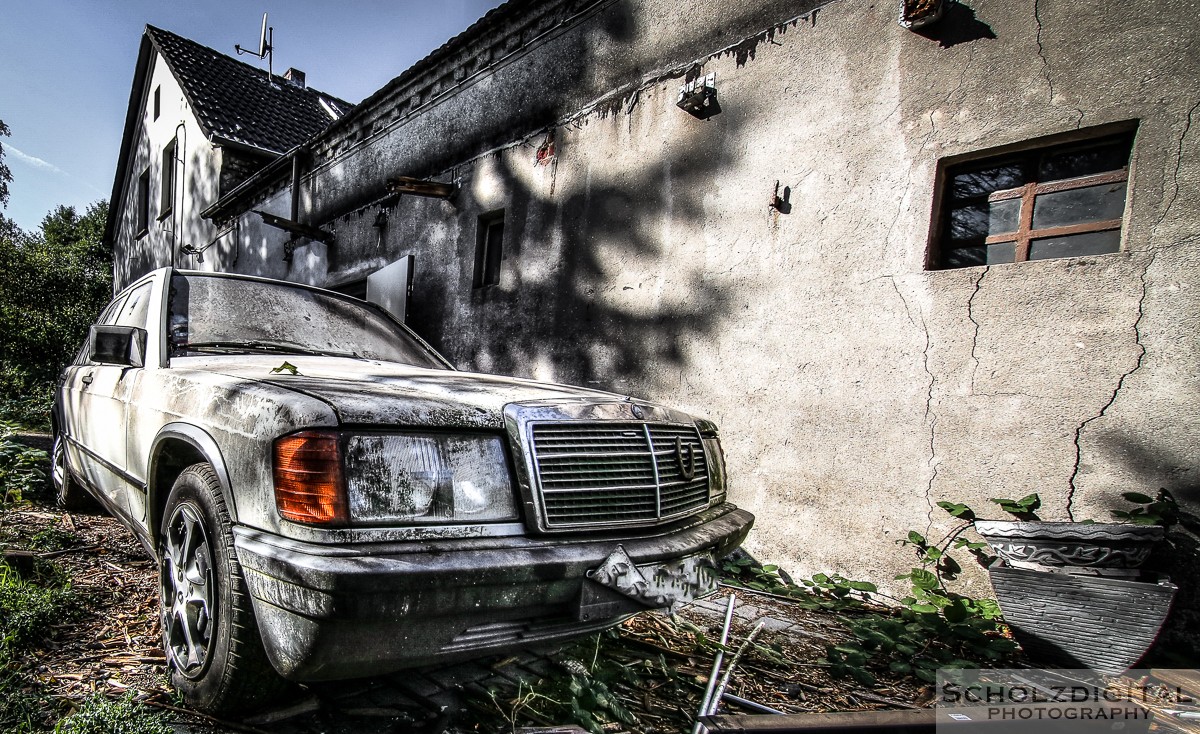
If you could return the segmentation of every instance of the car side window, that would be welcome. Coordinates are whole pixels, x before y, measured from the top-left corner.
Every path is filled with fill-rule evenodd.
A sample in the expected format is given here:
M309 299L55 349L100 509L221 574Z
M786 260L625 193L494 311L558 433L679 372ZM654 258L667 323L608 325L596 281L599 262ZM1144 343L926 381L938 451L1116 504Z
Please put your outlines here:
M95 323L105 325L114 325L128 296L122 295L110 303L101 313Z
M95 324L110 325L114 324L116 319L121 311L121 308L127 299L126 295L122 295L108 304L96 319ZM89 354L89 345L86 338L73 363L75 365L86 365L90 363L88 358Z
M151 283L148 282L130 292L124 303L116 312L115 325L132 326L143 329L147 329L147 323L151 291Z

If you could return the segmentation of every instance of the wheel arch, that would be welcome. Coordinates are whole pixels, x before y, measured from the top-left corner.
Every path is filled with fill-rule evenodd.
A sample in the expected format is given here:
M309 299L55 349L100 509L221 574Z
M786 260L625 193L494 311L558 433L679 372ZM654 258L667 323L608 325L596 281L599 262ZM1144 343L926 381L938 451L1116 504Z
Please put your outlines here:
M168 495L176 479L182 471L192 464L204 462L211 466L218 479L221 491L232 520L237 522L237 512L228 471L221 451L215 440L204 430L194 425L185 423L170 423L161 429L153 442L147 480L147 527L156 547L158 542L163 513Z

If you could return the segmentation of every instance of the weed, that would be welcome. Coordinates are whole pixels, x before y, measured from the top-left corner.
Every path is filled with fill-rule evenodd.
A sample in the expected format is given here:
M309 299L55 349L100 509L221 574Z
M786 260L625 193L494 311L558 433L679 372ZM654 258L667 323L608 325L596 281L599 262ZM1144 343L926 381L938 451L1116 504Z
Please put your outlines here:
M4 421L0 421L0 506L8 506L22 503L28 498L41 493L45 486L46 476L40 467L47 461L47 454L43 451L28 447L15 440L17 425Z
M628 704L631 692L643 689L649 678L666 678L654 686L674 686L681 698L687 697L686 685L661 657L658 661L640 660L625 664L611 657L607 645L620 636L614 629L576 643L567 649L559 663L567 675L541 679L535 683L520 683L514 696L502 698L499 691L489 690L491 703L515 730L521 720L576 724L595 734L627 727L637 729L641 726Z
M74 616L72 604L73 597L62 568L39 558L28 578L24 578L8 565L0 562L0 730L16 732L36 731L51 706L40 692L39 685L24 667L21 652L45 639L52 623L59 623Z
M53 385L38 385L28 387L20 397L0 397L0 420L8 421L22 427L33 430L48 431L50 427L50 418L54 398ZM4 393L4 376L0 372L0 394Z
M921 565L896 578L909 583L910 593L898 598L881 593L874 583L849 579L837 574L818 574L795 585L773 565L760 565L747 556L725 560L723 567L725 583L792 597L801 608L835 612L854 639L828 647L822 661L832 673L870 686L880 671L912 676L932 683L939 668L983 667L1001 662L1018 650L1016 644L1007 636L998 605L991 599L976 599L947 590L944 580L953 580L962 569L949 552L949 545L986 557L983 544L956 543L959 539L953 536L941 548L931 544L920 533L911 532L900 543L913 548ZM761 650L770 659L771 653Z
M51 526L43 529L32 535L29 540L29 549L41 552L51 552L63 550L79 545L79 538L73 533Z
M135 702L131 693L120 699L109 699L99 693L84 701L80 709L58 722L54 729L55 734L170 734L173 730L163 715Z
M1128 511L1112 511L1114 517L1125 522L1144 525L1160 525L1169 530L1173 526L1184 520L1188 519L1171 493L1162 487L1155 498L1136 492L1127 492L1122 494L1122 498L1137 506L1133 509Z
M34 578L29 580L23 578L7 564L0 563L0 665L15 652L45 639L50 626L73 616L73 595L61 569L45 560L35 565Z

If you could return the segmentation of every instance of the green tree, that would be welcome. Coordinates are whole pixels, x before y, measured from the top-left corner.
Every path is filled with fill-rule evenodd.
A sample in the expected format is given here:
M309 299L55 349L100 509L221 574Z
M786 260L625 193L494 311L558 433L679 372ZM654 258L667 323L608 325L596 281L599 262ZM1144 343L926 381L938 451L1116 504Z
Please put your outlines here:
M9 197L9 183L12 179L11 171L4 162L4 151L3 144L0 142L0 208L6 208ZM10 130L4 122L0 119L0 137L7 136L11 134Z
M44 218L39 232L29 234L10 224L0 223L0 301L0 414L27 425L48 426L50 404L58 374L76 355L86 336L88 327L112 294L111 251L102 243L108 203L99 201L80 216L73 207L59 206Z

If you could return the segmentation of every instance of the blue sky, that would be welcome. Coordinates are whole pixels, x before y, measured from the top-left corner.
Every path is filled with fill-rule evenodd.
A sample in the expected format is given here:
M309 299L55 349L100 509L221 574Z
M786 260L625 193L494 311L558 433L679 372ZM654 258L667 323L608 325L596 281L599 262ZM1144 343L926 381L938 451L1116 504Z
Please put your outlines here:
M11 200L4 214L26 229L35 229L54 206L64 204L82 208L110 195L141 34L148 22L233 56L235 44L256 48L263 11L274 28L274 69L280 73L291 66L305 71L308 85L357 103L479 18L502 0L394 0L329 2L325 0L266 0L256 3L215 0L172 2L161 0L0 0L0 117L13 133L0 141L15 180L10 185ZM241 59L266 67L251 55Z

